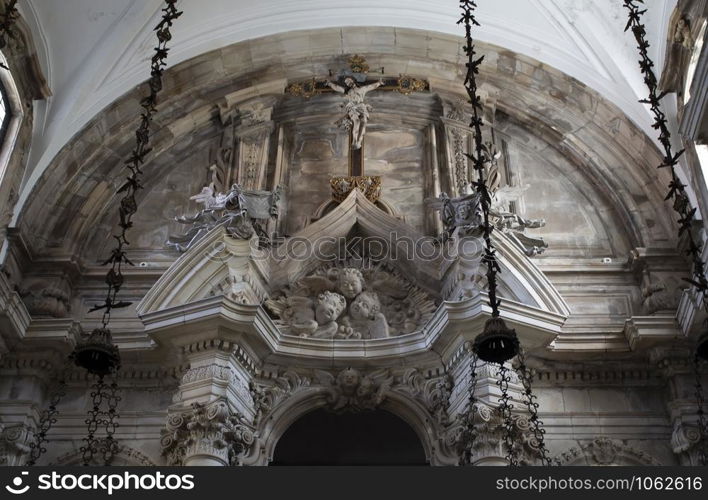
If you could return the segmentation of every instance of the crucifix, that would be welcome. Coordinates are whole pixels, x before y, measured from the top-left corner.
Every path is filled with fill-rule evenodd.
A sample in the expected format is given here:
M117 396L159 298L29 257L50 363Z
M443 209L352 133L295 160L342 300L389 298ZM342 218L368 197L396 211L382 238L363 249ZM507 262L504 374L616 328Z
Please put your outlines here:
M346 114L335 123L350 132L350 176L364 176L363 147L363 142L371 108L364 100L367 93L384 85L384 80L380 79L376 82L365 85L359 86L353 77L347 75L344 79L344 87L327 80L326 85L336 92L344 95L345 103L341 105Z
M345 114L334 123L349 131L349 168L348 177L336 177L331 180L334 200L340 202L355 188L361 190L371 202L377 201L380 192L381 180L378 176L371 177L365 175L364 162L364 142L366 130L372 108L365 100L366 94L377 89L398 92L405 95L428 89L428 85L425 81L402 75L397 78L381 78L376 81L367 80L369 66L363 57L356 55L349 57L349 68L339 72L336 81L311 79L304 82L291 83L285 90L289 94L307 98L324 93L335 92L343 95L344 101L341 106ZM380 67L380 72L384 74L384 69ZM334 75L330 70L330 78Z

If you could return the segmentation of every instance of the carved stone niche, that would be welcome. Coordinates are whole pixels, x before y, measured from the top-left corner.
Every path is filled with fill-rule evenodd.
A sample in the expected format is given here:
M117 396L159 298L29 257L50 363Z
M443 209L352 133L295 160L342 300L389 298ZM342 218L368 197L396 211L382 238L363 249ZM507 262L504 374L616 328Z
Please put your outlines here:
M278 325L286 335L327 339L379 339L403 335L420 330L432 316L436 306L427 293L415 286L390 267L384 265L359 267L345 265L340 267L323 267L292 283L266 302L267 308L276 316Z

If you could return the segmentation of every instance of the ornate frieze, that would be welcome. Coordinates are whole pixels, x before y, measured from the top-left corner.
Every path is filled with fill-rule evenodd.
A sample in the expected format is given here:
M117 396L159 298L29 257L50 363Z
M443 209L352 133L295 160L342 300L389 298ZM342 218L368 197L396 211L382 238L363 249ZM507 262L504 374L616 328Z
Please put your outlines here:
M246 404L253 405L254 402L248 386L238 374L230 367L215 363L201 366L188 369L182 377L181 384L183 387L187 384L196 383L203 381L209 381L214 379L228 382L230 388L239 395Z
M162 453L166 458L169 465L190 465L190 459L197 457L206 457L211 460L220 462L224 465L239 465L241 456L248 451L255 439L253 431L244 421L241 415L232 411L224 400L218 400L207 404L201 403L192 403L191 409L170 415L165 428L162 432L161 443Z
M378 339L403 335L419 330L428 321L436 306L424 291L414 286L393 270L381 266L373 268L333 267L320 269L288 286L265 304L278 319L277 323L284 333L303 337L349 339Z
M560 454L556 460L561 465L594 465L598 466L621 465L661 465L654 457L642 450L640 450L628 445L620 440L611 439L605 436L599 436L591 440L584 442L573 448Z

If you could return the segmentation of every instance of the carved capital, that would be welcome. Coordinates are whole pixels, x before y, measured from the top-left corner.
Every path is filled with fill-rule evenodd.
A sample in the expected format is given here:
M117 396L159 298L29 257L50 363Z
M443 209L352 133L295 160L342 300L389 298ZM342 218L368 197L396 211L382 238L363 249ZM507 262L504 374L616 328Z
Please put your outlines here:
M505 423L498 409L481 404L475 404L472 409L458 415L456 420L448 427L445 436L445 443L447 447L454 450L457 454L461 464L473 464L483 462L503 463L508 451L504 447L503 440L506 430ZM540 455L540 444L531 431L528 419L522 415L512 415L514 445L518 454L520 463L530 465L536 463Z
M218 400L207 404L194 402L189 410L170 415L165 428L162 432L161 444L162 452L170 465L188 465L204 463L198 459L206 459L209 463L225 465L239 465L241 456L248 451L255 439L252 429L245 424L241 415L232 411L224 400Z
M30 444L32 433L30 429L24 425L16 425L4 428L0 434L0 465L5 466L16 466L23 465L30 450Z
M698 425L688 424L679 419L675 419L674 426L671 438L671 446L673 451L678 457L681 465L701 465L702 461L701 459L702 455L708 452L705 445L701 440L701 433Z

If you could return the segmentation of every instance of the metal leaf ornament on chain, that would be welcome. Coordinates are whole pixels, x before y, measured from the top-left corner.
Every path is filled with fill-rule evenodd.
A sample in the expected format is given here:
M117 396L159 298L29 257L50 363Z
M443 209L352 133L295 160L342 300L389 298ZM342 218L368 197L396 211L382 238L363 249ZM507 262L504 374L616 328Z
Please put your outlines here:
M462 15L458 23L465 26L466 42L464 49L468 59L466 65L467 71L464 83L472 109L472 117L469 125L473 132L475 153L466 155L472 162L478 178L472 184L480 197L483 219L481 227L482 235L485 245L482 261L486 266L486 274L488 285L489 304L492 310L492 317L486 322L483 333L475 339L474 348L479 358L485 361L499 363L513 358L518 351L518 341L514 330L508 328L500 317L499 308L501 302L497 297L497 274L501 271L492 239L493 226L490 222L491 197L485 176L485 148L482 135L483 120L481 116L483 108L478 92L476 78L485 56L477 57L471 31L473 26L479 26L474 14L476 3L470 0L460 0Z
M464 25L466 42L464 48L467 58L466 66L467 70L464 85L473 111L469 127L473 130L474 154L466 154L467 158L472 161L477 178L472 184L479 197L482 214L481 234L485 245L482 260L486 267L489 302L492 312L491 317L485 323L482 333L476 337L473 346L474 354L483 361L499 365L497 385L500 389L499 407L504 423L504 435L503 439L509 465L514 466L519 465L519 447L509 391L510 371L504 364L519 354L520 344L515 330L508 327L500 315L499 307L502 301L497 297L497 276L501 271L492 237L494 226L490 222L491 195L486 177L485 163L486 157L482 133L483 119L482 120L483 106L478 92L477 78L484 56L478 57L476 52L472 35L472 26L479 26L474 13L477 6L475 2L470 0L459 0L462 14L458 24ZM522 357L521 363L523 370L518 374L524 385L526 407L531 416L532 430L544 464L550 465L544 442L544 431L537 413L538 406L531 390L531 383Z
M693 277L683 279L694 285L699 292L705 293L708 289L708 283L705 266L701 258L701 245L692 230L696 212L696 208L692 208L684 185L679 178L676 168L684 151L673 152L667 118L661 108L661 101L667 92L659 92L659 84L653 69L654 65L648 54L649 46L645 25L641 21L646 9L640 10L639 4L644 4L643 0L624 0L624 7L628 9L628 21L624 31L631 30L637 43L640 56L639 67L649 91L648 97L639 101L650 106L650 110L654 118L653 128L659 132L658 140L662 147L664 156L662 163L658 168L669 168L671 179L665 200L672 200L674 210L679 214L679 225L678 236L687 238L688 242L686 253L691 258L693 266Z
M523 393L524 403L530 416L529 419L531 430L535 440L538 445L538 453L543 465L549 466L554 464L545 445L544 436L546 432L541 421L538 416L538 411L539 405L537 401L537 396L534 395L531 387L532 375L531 371L526 364L525 353L521 348L517 357L518 365L516 369L523 387Z
M107 293L103 304L93 307L89 312L103 310L102 325L92 331L88 338L78 344L70 356L70 360L97 378L91 389L92 406L86 418L87 432L84 445L81 450L84 465L89 465L99 453L105 465L109 465L120 448L114 437L118 426L117 406L121 399L118 386L115 380L109 385L104 381L107 375L114 375L120 369L120 355L118 347L113 343L109 327L112 310L129 306L130 302L118 300L117 296L124 283L122 265L134 265L125 253L128 245L127 232L133 226L132 219L138 208L136 194L142 187L140 180L143 166L149 153L150 126L157 109L157 96L163 85L162 80L168 49L166 45L171 38L170 29L174 21L183 14L175 8L178 0L165 0L165 6L162 10L162 19L154 29L159 43L151 60L151 74L148 84L150 92L141 102L140 124L135 133L136 145L130 157L125 163L128 173L126 180L116 193L122 196L119 205L119 232L113 236L116 244L110 255L102 264L110 266L105 278ZM34 443L30 445L31 449L28 465L35 465L40 456L46 451L47 434L57 419L59 402L65 393L65 385L62 381L59 390L52 395L48 410L43 411ZM102 429L106 437L97 436Z
M509 392L509 384L511 377L507 368L502 362L498 370L498 379L496 383L500 390L501 394L499 398L499 410L502 416L504 428L503 439L504 444L507 451L506 459L510 466L519 466L518 449L515 438L516 430L512 412L513 406Z
M477 433L475 426L475 419L477 400L476 396L477 370L478 356L472 351L470 363L470 377L468 393L468 408L465 417L465 431L466 435L462 441L465 443L465 448L460 459L460 465L473 465L474 461L474 449Z
M118 414L116 408L120 399L118 385L114 380L110 385L105 382L104 376L99 376L97 381L93 384L91 394L92 406L85 421L88 433L84 440L86 444L80 448L84 465L90 465L97 454L102 458L104 465L111 465L113 458L120 448L114 437L118 424L117 423ZM106 438L100 438L96 435L101 428L105 429ZM106 406L107 410L102 409Z
M108 287L105 303L93 307L91 311L104 310L102 324L105 329L110 321L112 310L129 306L130 302L117 300L117 296L124 282L122 271L123 265L133 265L126 255L126 247L130 244L127 238L128 231L133 225L132 220L137 210L136 194L142 187L140 180L143 173L141 169L150 151L150 126L157 109L157 96L163 86L162 79L168 53L167 42L171 40L171 28L174 21L183 14L176 9L177 0L165 0L166 6L162 9L163 15L159 24L155 27L158 43L151 61L151 76L149 80L150 93L141 102L141 122L135 133L136 145L130 157L125 163L128 170L128 175L123 185L118 189L117 194L122 195L119 207L119 231L114 237L116 244L111 254L102 264L112 266L106 275L105 281Z
M687 242L686 254L692 260L692 276L683 280L694 286L698 292L703 294L704 307L706 307L706 295L708 291L708 282L705 264L701 258L702 247L693 230L697 209L692 207L684 185L678 176L677 167L684 150L673 152L667 118L661 107L661 100L668 92L659 92L659 85L654 70L654 64L648 54L649 44L645 25L641 22L646 10L639 7L644 5L643 0L624 0L624 6L628 11L628 21L625 28L625 32L631 29L637 44L640 57L638 63L649 93L647 98L638 101L649 106L654 119L653 128L659 132L658 140L663 150L663 159L658 168L669 168L671 177L665 201L672 200L674 209L679 217L678 236L686 238ZM704 424L705 418L702 405L703 397L700 381L700 373L696 371L699 406L698 413L702 420L699 446L701 447L701 461L706 465L705 447L708 441L708 433ZM699 341L696 350L696 359L700 358L708 360L708 335L704 335Z

